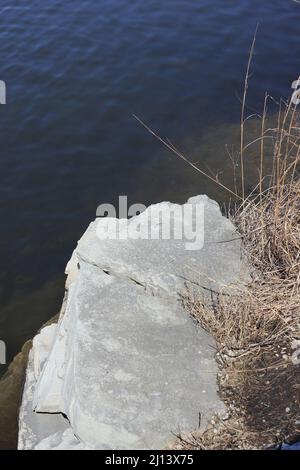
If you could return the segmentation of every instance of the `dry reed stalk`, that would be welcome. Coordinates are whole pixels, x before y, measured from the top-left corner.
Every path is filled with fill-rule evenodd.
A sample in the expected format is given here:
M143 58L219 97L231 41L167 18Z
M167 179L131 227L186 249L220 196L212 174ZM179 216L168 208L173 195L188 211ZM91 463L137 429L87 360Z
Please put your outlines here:
M213 423L204 433L199 431L187 436L179 436L176 448L219 449L260 449L286 441L300 438L300 364L294 361L293 344L300 344L300 182L298 175L300 140L299 118L296 106L287 103L283 109L282 101L279 108L278 122L281 128L268 130L274 137L273 172L266 187L264 176L264 164L260 166L259 195L255 197L247 197L239 207L232 210L230 215L242 239L245 255L254 269L251 282L240 289L221 291L210 305L200 293L188 292L184 300L186 307L199 324L213 336L216 342L219 370L219 394L228 407L229 419L224 421L217 417L213 418ZM267 99L265 99L261 131L264 138L265 130ZM264 162L262 145L260 162Z

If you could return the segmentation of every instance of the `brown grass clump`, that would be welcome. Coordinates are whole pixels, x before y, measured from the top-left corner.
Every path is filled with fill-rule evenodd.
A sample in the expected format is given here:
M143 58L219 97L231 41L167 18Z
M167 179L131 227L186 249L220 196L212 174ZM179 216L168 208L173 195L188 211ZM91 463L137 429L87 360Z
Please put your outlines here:
M185 303L197 322L215 338L217 346L217 358L220 371L218 378L220 396L228 408L229 418L226 422L215 417L215 423L203 434L191 435L194 446L198 441L198 448L244 449L251 448L264 448L284 441L296 439L300 434L300 405L299 401L300 391L300 366L295 363L293 345L299 338L299 298L294 298L291 292L287 292L286 285L273 274L266 278L255 281L240 292L235 291L231 295L220 293L212 306L208 306L207 301L188 295Z
M237 207L229 213L241 236L246 257L253 268L252 279L248 285L232 289L228 285L225 291L219 293L210 306L199 294L189 292L185 300L186 306L198 323L214 337L217 345L217 358L220 370L218 381L220 395L228 408L228 419L224 421L216 417L209 428L203 433L197 432L187 437L180 437L178 448L215 449L263 449L285 441L294 441L300 438L300 181L298 175L300 151L300 132L297 107L290 104L280 105L277 129L264 129L266 107L265 103L262 125L259 188L257 194L252 193ZM267 136L273 138L273 168L271 174L264 176L264 140Z

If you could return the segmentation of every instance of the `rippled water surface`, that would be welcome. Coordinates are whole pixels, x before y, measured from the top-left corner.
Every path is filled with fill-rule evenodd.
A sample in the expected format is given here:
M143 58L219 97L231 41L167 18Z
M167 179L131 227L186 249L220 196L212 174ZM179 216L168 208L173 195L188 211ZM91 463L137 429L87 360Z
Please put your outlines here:
M249 99L249 111L259 109L266 89L276 97L290 95L290 84L300 75L299 6L290 0L143 0L22 0L0 0L0 78L7 84L7 104L0 106L0 211L1 221L0 244L1 253L0 278L0 339L6 340L9 359L35 330L59 308L63 290L63 269L77 240L94 216L97 205L103 202L116 203L119 194L127 194L130 202L155 202L165 199L181 202L191 195L204 192L221 201L224 195L213 185L175 159L132 118L133 112L194 156L195 160L214 171L228 169L225 146L235 140L240 112L240 97L249 49L256 26L260 22L254 59Z

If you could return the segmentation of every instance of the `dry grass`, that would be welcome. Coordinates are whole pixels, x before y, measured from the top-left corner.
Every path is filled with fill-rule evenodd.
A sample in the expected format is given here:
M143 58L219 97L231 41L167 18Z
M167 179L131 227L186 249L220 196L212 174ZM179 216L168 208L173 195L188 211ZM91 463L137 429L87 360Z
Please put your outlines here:
M217 345L217 357L220 370L219 379L219 393L228 408L229 418L225 421L215 417L212 425L203 433L198 432L186 437L180 437L177 447L182 448L213 449L263 449L281 442L299 439L300 435L300 227L300 182L298 174L300 151L300 137L299 118L296 105L280 103L277 128L265 129L267 107L265 101L260 142L260 168L257 194L251 193L241 204L230 211L230 215L242 238L245 255L254 269L251 282L241 288L227 286L226 292L220 292L210 306L199 294L188 292L185 301L186 306L200 325L213 335ZM271 137L273 142L273 161L271 174L264 175L264 140L266 136Z
M251 448L264 448L283 441L296 439L300 434L300 386L299 377L300 367L293 363L293 343L299 339L299 295L295 297L288 290L284 282L273 274L253 282L242 291L233 293L229 296L221 292L215 300L213 305L208 305L206 300L193 297L190 292L186 299L186 305L199 324L215 338L217 346L217 358L220 371L218 379L220 396L227 406L230 420L224 422L216 418L212 429L208 429L205 433L192 436L193 445L198 444L198 448L244 449Z

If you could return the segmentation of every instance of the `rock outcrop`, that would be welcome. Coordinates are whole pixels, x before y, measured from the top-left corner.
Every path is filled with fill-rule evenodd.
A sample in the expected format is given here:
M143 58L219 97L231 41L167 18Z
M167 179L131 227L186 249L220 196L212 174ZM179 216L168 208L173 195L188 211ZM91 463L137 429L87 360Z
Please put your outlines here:
M199 415L203 427L212 415L225 409L217 394L216 371L212 338L195 324L183 306L180 295L185 292L186 287L196 287L208 293L240 280L242 268L240 241L231 222L221 214L218 204L203 195L191 199L183 206L163 203L151 206L143 213L128 220L97 219L90 225L78 244L67 267L66 293L58 325L47 326L34 338L27 369L27 375L19 421L19 449L26 449L158 449L166 447L176 433L191 431L199 427ZM188 223L193 224L195 220L186 220L177 208L199 208L204 211L203 245L191 250L190 239L175 237L168 239L143 239L125 236L130 228L162 227L161 210L165 214L175 209L174 221L183 227ZM99 233L108 235L99 240ZM117 238L111 231L117 230Z

